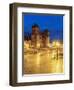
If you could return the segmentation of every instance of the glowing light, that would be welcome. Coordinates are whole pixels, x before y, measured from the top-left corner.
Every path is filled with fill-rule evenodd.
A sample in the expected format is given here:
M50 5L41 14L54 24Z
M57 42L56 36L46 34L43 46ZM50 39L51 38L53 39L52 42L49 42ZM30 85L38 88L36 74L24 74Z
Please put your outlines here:
M56 51L53 51L51 55L52 58L55 58L56 56Z
M59 47L60 46L60 42L56 42L56 46Z
M60 41L53 41L52 44L53 47L57 47L56 48L61 46Z
M40 43L37 43L37 48L40 48Z
M24 44L24 48L29 49L29 43L25 41Z

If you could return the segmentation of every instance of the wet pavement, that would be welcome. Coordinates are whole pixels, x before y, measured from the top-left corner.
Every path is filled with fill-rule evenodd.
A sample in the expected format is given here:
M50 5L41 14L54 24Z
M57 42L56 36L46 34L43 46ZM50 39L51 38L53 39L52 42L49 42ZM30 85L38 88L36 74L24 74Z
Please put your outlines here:
M30 54L25 54L24 57L24 74L38 74L45 73L43 74L52 73L50 74L55 73L63 73L64 71L63 57L64 56L60 57L59 54L57 59L57 54L52 55L54 54L50 52L50 53L46 51L45 52L41 51L43 52L38 53L40 52L31 54L29 53Z

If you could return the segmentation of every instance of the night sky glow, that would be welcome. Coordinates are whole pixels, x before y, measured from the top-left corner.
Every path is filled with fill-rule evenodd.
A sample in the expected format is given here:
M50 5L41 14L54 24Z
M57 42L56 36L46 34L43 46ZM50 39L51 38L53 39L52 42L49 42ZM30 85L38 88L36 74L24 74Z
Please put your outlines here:
M45 30L45 29L49 29L48 30L50 33L50 40L63 40L63 15L59 15L49 14L50 15L44 14L40 14L30 13L24 14L23 12L23 21L24 35L25 33L26 32L31 33L32 31L32 25L37 24L39 25L40 29L41 32Z

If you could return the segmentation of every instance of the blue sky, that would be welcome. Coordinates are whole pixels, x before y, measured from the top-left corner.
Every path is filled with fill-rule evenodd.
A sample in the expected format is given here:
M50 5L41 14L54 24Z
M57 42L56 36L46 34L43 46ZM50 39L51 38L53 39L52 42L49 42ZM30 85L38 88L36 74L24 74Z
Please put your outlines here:
M63 15L58 15L50 14L48 15L44 14L40 14L26 13L28 14L23 14L23 22L24 32L28 32L31 33L32 31L32 25L37 24L39 25L40 29L40 31L44 31L44 29L48 29L50 33L50 37L51 41L53 39L58 39L63 40Z

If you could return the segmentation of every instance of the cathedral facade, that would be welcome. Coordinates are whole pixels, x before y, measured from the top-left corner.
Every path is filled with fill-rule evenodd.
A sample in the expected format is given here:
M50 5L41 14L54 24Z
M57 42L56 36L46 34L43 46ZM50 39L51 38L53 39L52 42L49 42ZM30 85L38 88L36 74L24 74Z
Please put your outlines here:
M31 39L31 43L32 47L38 48L43 47L41 48L45 47L43 48L48 47L49 47L50 42L48 41L50 41L49 38L49 34L48 30L44 30L44 32L40 32L40 29L38 25L36 24L32 26L32 32Z

